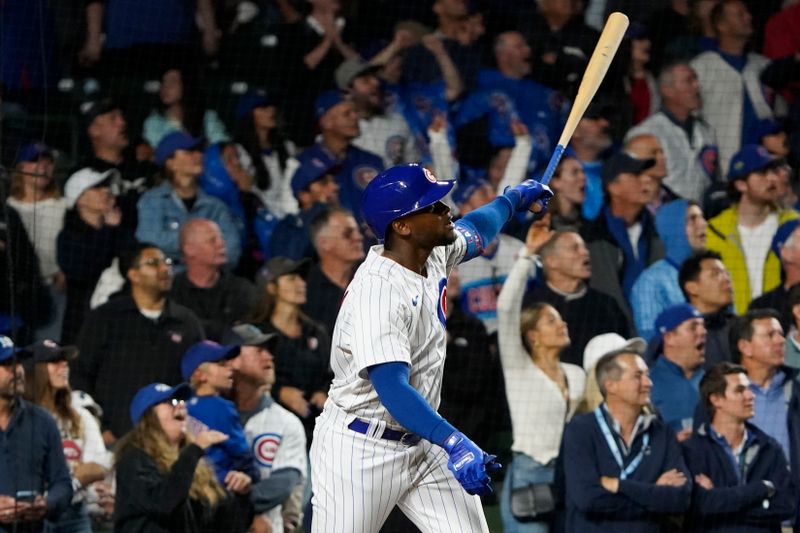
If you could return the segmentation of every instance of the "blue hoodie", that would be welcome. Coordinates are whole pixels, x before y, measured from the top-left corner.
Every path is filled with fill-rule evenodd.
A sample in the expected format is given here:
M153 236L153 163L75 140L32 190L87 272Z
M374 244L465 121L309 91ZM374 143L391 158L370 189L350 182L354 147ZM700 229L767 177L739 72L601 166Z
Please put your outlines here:
M639 276L631 291L631 303L635 324L639 335L649 341L655 334L654 322L657 317L663 310L675 304L685 302L685 298L678 283L678 270L683 261L691 255L692 249L686 235L686 215L689 205L688 201L680 199L664 204L655 214L655 226L665 249L666 257L654 263Z

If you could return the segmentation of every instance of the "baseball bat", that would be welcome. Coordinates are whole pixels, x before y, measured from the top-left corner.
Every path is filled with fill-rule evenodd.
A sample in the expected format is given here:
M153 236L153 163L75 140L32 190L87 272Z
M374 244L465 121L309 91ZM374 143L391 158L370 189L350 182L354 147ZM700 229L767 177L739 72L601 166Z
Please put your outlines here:
M602 82L616 53L628 27L629 21L627 16L619 12L614 12L608 18L582 78L578 91L557 145L540 182L545 184L549 182L579 122Z

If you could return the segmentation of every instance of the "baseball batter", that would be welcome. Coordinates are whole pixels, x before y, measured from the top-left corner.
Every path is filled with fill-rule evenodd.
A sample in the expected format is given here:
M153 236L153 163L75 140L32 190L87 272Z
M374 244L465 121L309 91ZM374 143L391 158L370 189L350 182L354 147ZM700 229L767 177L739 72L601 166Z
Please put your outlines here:
M448 207L441 201L453 186L453 182L439 182L428 170L414 164L393 167L377 176L364 191L362 206L365 220L384 245L374 246L346 291L332 337L331 367L335 375L323 413L317 419L311 450L313 497L313 532L377 532L396 504L423 532L489 532L478 496L492 492L489 471L500 467L495 460L435 412L439 404L446 348L445 316L447 276L456 264L480 255L484 243L490 243L515 211L525 211L535 203L543 209L553 192L532 179L510 189L490 203L453 224Z

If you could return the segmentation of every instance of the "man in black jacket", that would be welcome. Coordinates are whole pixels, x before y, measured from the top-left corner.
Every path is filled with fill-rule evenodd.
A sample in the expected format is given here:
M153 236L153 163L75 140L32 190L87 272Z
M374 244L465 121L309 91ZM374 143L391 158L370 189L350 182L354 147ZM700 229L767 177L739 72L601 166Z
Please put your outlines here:
M571 231L562 231L554 234L539 250L539 256L544 268L544 277L526 297L526 306L533 302L546 302L556 308L568 326L571 343L561 354L562 361L580 366L583 364L583 352L586 345L592 338L603 333L615 332L626 338L630 337L630 327L624 312L612 297L587 285L593 273L589 250L579 234Z
M702 251L691 256L681 264L678 277L679 285L687 301L703 315L707 333L705 351L705 368L709 369L719 362L732 360L729 338L730 323L734 316L730 309L733 298L731 277L719 254L712 251Z
M104 408L101 430L107 444L112 443L130 429L131 425L128 415L128 406L136 391L147 383L158 382L173 384L181 382L180 359L189 346L205 338L202 327L194 312L166 298L172 283L171 262L158 247L151 244L140 244L121 257L120 268L130 283L130 293L112 299L88 315L78 336L77 344L82 356L71 363L71 383L74 389L86 391Z
M612 296L625 313L632 330L633 322L630 307L628 302L633 285L641 272L647 267L664 256L664 248L657 234L652 217L646 207L650 199L650 189L648 181L653 179L644 172L655 164L655 159L640 160L632 157L623 151L611 157L603 166L602 179L606 203L595 220L583 228L582 234L590 253L592 271L591 286Z

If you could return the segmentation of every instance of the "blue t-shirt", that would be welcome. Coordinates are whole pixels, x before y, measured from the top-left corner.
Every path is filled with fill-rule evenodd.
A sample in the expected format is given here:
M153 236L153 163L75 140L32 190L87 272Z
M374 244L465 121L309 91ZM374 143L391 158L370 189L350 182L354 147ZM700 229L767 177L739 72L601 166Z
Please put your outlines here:
M388 85L384 87L387 112L396 112L402 115L408 125L421 156L421 161L425 164L432 163L432 157L428 145L429 141L427 131L434 118L439 114L448 116L450 105L446 97L446 86L442 80L430 83L413 83L401 85ZM456 146L455 131L449 120L447 126L448 139L452 148Z
M653 383L651 398L653 403L660 413L664 421L676 431L680 431L686 427L692 427L692 419L699 400L699 384L705 372L702 367L698 368L688 380L681 368L661 354L657 359L650 370L650 378Z

